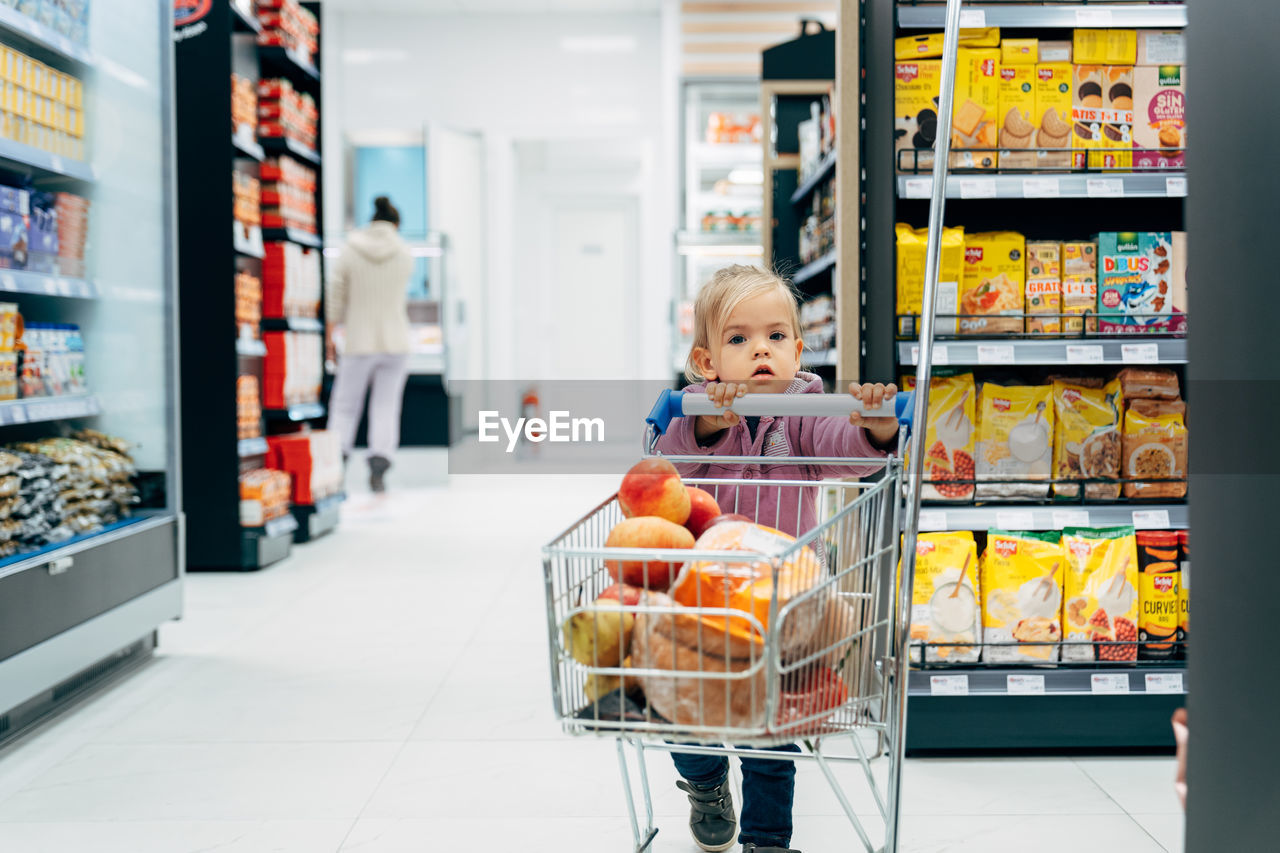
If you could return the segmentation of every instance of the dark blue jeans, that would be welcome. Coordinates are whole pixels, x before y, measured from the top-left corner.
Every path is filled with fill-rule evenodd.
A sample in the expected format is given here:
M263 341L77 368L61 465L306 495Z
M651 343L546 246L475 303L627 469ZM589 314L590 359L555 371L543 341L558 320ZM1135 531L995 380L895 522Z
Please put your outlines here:
M793 828L792 809L794 794L795 765L793 761L742 757L742 802L739 820L739 844L753 843L759 846L789 847ZM678 772L689 782L698 785L716 785L728 776L728 757L720 755L684 754L673 751L672 756ZM779 752L800 753L801 749L796 743L770 748Z

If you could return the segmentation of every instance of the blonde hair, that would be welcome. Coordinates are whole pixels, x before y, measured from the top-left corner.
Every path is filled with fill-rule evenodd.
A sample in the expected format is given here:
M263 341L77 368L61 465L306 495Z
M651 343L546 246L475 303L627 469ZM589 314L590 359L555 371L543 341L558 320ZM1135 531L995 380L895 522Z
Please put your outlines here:
M800 339L801 329L797 297L790 284L778 274L760 267L744 265L732 265L718 270L699 292L694 307L694 337L685 368L685 378L694 383L705 380L694 361L694 352L699 348L710 349L712 339L716 337L736 307L746 299L776 291L784 295L790 310L790 320L794 335Z

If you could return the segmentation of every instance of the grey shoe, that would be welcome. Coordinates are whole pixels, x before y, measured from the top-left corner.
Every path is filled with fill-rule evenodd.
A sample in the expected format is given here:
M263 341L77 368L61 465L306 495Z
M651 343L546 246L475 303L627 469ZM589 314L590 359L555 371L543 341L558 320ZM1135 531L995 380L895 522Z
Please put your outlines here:
M377 495L386 491L384 476L391 466L390 461L383 456L375 455L369 457L368 461L370 472L370 490Z
M687 794L691 806L690 819L690 832L696 843L705 851L726 851L735 844L737 831L737 820L727 776L720 784L709 786L696 785L680 780L676 786Z
M773 846L758 846L753 843L747 843L743 845L742 853L800 853L800 851L785 847Z

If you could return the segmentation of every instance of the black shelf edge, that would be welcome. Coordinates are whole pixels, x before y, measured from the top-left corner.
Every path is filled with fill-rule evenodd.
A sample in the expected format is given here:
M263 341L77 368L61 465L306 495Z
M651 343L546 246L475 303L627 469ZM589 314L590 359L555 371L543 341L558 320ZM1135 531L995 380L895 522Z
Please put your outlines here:
M324 326L318 319L312 318L264 318L261 323L262 329L266 331L290 331L308 333L320 333L324 332Z
M307 247L317 249L323 248L323 242L319 236L294 228L270 228L262 230L263 240L273 242L290 242Z
M804 182L792 195L790 200L793 205L799 204L807 199L818 186L830 176L836 167L837 157L837 151L833 149L820 163L815 173Z
M267 409L262 412L265 418L273 420L285 420L295 422L300 422L324 418L326 410L321 403L306 403L291 406L286 409Z
M240 8L239 0L231 0L230 4L233 14L232 20L234 32L259 34L263 31L261 25L252 11Z
M74 43L61 34L21 13L15 8L0 3L0 32L17 36L21 39L52 53L70 62L89 67L93 66L95 59L87 47Z
M98 398L91 394L60 397L33 398L0 402L0 426L49 422L96 416L102 412Z
M86 299L98 299L101 295L101 287L95 282L79 278L66 277L56 274L14 269L0 269L0 292L20 293Z
M240 458L251 458L257 456L265 455L269 450L268 443L264 437L240 439L237 444L238 454Z
M38 171L45 175L64 177L92 184L96 179L96 174L92 166L84 162L62 157L32 146L6 139L0 139L0 162ZM8 9L0 4L0 10Z
M307 147L288 137L274 137L260 136L257 141L267 153L276 154L286 154L298 156L317 166L322 164L321 155L316 151Z
M283 71L286 77L296 83L301 82L310 87L320 82L320 71L304 57L299 55L295 51L281 47L265 46L259 46L259 59L264 66ZM267 76L264 68L263 76Z
M834 268L837 260L837 254L834 250L819 258L799 268L792 277L792 282L797 285L807 281Z

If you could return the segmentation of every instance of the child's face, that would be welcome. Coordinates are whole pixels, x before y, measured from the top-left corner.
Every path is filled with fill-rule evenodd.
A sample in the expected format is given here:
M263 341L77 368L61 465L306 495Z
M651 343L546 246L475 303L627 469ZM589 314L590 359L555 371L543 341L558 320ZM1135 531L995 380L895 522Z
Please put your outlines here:
M695 362L708 381L725 382L748 382L756 392L782 393L796 376L804 343L796 335L791 323L791 309L784 294L776 290L742 300L710 341L710 349L695 349Z

